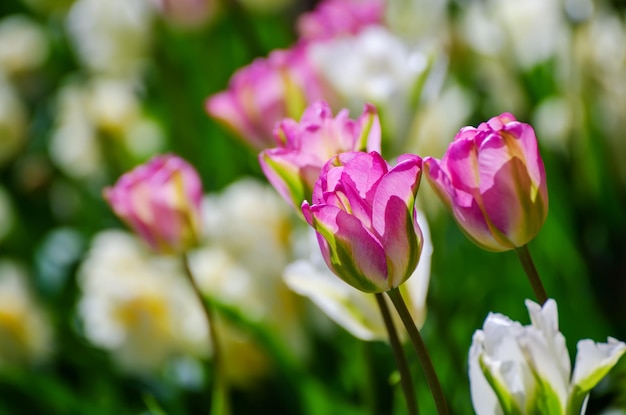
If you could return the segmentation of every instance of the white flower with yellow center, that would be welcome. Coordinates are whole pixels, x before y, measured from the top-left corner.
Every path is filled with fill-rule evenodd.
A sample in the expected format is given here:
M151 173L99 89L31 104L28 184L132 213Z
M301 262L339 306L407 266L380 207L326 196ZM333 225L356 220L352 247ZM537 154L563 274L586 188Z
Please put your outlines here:
M46 359L52 351L52 331L45 313L37 303L29 290L25 271L19 266L7 260L0 260L0 366L40 361Z

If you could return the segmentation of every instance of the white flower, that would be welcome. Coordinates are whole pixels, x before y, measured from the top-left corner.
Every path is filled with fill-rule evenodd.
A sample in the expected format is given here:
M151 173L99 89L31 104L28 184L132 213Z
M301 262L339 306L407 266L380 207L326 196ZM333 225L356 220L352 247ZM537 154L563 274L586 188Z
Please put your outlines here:
M194 276L203 292L220 302L234 308L252 322L261 323L280 338L298 357L306 352L301 324L298 297L289 290L282 280L282 273L291 255L291 249L288 243L292 228L291 221L295 219L289 208L271 187L257 180L246 178L233 183L220 193L206 195L203 206L204 245L190 254L190 261Z
M287 284L294 292L307 297L334 321L356 337L365 341L387 339L387 333L374 296L357 290L345 283L331 272L325 264L311 229L307 229L309 238L307 252L308 258L295 261L286 267L284 274L284 279ZM423 214L418 211L418 220L423 236L424 241L419 264L413 275L399 288L408 304L417 325L421 326L424 322L426 313L426 298L429 282L432 247L428 225ZM396 326L400 323L396 318Z
M110 351L119 364L130 371L148 371L157 369L169 359L181 355L203 356L209 349L207 323L201 308L183 272L181 259L173 257L160 257L153 254L135 237L123 231L104 231L95 236L88 256L79 269L79 282L83 295L78 306L86 337L96 345Z
M94 125L89 117L86 93L80 84L73 82L64 86L57 95L57 118L50 142L50 156L54 164L70 176L76 178L91 178L101 176L103 171L103 159L98 141L98 136Z
M469 372L472 401L476 415L509 414L528 414L537 413L553 415L584 413L588 393L608 372L617 362L626 349L626 344L609 337L608 343L595 343L590 340L581 340L578 344L578 351L573 376L564 336L559 332L557 306L555 300L549 299L543 307L531 301L526 301L532 324L525 327L503 315L490 313L485 321L482 330L475 331L469 354Z
M36 362L46 359L52 351L52 331L47 317L28 289L27 276L23 269L14 263L7 260L0 260L0 366L10 364L17 364L29 362Z
M420 82L428 73L431 57L416 48L411 47L384 27L372 25L365 28L354 36L344 36L325 42L317 42L310 47L309 55L313 64L338 95L352 111L360 111L365 102L373 103L378 107L386 123L385 128L390 129L390 136L403 138L411 124L414 105L418 98Z
M461 27L464 37L473 48L482 53L492 55L512 53L512 57L522 69L527 70L555 55L567 37L568 33L561 2L556 0L528 0L524 1L508 0L489 0L485 2L473 2L468 5L468 9L464 15Z
M45 32L39 25L25 16L19 15L14 15L4 18L0 22L0 69L9 74L33 69L38 67L44 62L48 55L48 45Z
M290 209L271 187L257 180L246 178L233 183L219 194L208 195L203 202L203 216L206 241L210 244L217 245L224 249L241 265L252 272L258 278L279 277L289 258L288 241L292 218Z
M67 17L67 28L79 57L88 68L96 72L133 78L142 67L147 56L151 35L151 26L154 13L154 5L150 2L143 0L79 0L74 3Z

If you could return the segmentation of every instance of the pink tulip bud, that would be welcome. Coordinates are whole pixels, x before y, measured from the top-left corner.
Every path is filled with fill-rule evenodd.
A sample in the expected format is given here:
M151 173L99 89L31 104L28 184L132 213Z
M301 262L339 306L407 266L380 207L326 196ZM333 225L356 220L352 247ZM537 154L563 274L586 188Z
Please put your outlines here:
M114 186L104 189L104 196L111 206L114 212L156 251L164 253L181 253L197 244L200 231L200 207L202 196L202 186L200 178L194 168L182 159L173 155L161 155L123 175Z
M338 277L359 290L372 293L387 291L400 285L412 275L418 263L423 243L422 233L416 219L414 204L421 176L422 159L415 155L399 156L397 165L391 169L378 152L349 152L340 154L329 161L324 167L314 189L311 206L306 200L302 205L302 212L307 222L316 230L318 242L326 264Z
M307 104L323 97L322 87L312 67L307 58L305 45L300 45L288 50L275 50L266 59L258 58L249 65L237 71L231 78L228 90L216 94L208 98L206 105L207 112L214 118L223 123L237 134L243 141L256 150L261 150L275 146L272 136L275 123L287 117L296 118L301 116Z
M310 199L314 186L325 163L339 153L351 151L375 151L380 152L381 140L380 124L375 107L366 104L362 114L357 120L348 119L348 110L341 110L334 119L328 103L319 100L307 108L299 123L292 119L286 119L277 124L274 134L278 147L261 152L258 159L267 178L285 200L297 209L305 199Z
M384 0L325 0L320 3L314 11L305 14L300 17L297 24L299 33L302 39L315 41L330 39L345 34L356 34L365 26L382 23L384 18L385 4Z
M428 157L423 160L427 179L452 213L461 228L473 242L484 249L492 251L504 251L522 247L535 237L545 221L548 211L548 199L545 170L538 149L535 133L530 125L516 121L513 115L506 113L481 124L478 128L468 127L461 129L441 160Z

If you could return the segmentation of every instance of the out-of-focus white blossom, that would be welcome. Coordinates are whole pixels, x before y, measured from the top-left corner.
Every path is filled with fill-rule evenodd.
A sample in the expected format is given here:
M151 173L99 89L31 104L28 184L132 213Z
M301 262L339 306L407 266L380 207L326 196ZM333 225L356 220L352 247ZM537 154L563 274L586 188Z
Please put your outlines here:
M23 268L9 260L0 260L0 368L4 365L10 365L39 362L46 359L52 351L52 330L44 310L39 306L29 290L27 282L27 276Z
M148 0L78 0L73 5L67 17L67 28L79 58L88 69L100 73L133 78L137 75L148 55L151 38L151 27L154 14L154 5Z
M230 185L219 194L208 195L205 199L203 209L203 221L205 229L205 246L191 253L190 258L192 270L201 290L218 301L236 309L252 321L263 324L277 335L297 355L304 354L303 335L299 318L298 299L285 285L281 277L291 253L288 243L294 218L289 208L275 191L269 186L253 179L244 178Z
M388 338L387 332L374 296L355 289L344 282L332 273L325 264L317 245L313 232L308 232L308 244L300 244L303 251L303 259L296 260L286 267L283 277L286 283L294 292L307 297L321 309L329 317L357 338L368 341L375 340L384 340ZM418 220L423 236L423 244L422 251L418 265L414 273L400 288L418 328L423 325L426 315L426 300L430 276L430 267L432 247L428 225L425 216L418 211ZM396 319L396 324L400 324L399 318L393 313Z
M208 243L216 245L225 250L242 266L250 270L262 279L271 276L278 279L289 258L288 240L293 217L289 208L271 187L253 179L242 179L232 184L217 195L209 195L204 199L203 214L205 236Z
M0 20L0 70L8 74L34 69L38 67L47 59L48 53L48 42L44 30L36 23L27 17L22 15L11 15Z
M359 111L366 102L375 104L380 112L382 125L394 139L400 141L404 139L415 109L414 104L419 97L421 82L428 73L432 57L416 48L410 47L384 27L372 25L365 28L354 36L344 36L325 42L318 42L310 46L309 56L314 65L348 108L352 111Z
M536 128L537 136L541 143L545 145L554 151L561 152L567 154L568 148L568 140L573 126L575 125L573 112L572 103L562 97L555 96L544 100L534 110L532 125Z
M427 105L423 106L416 115L415 126L410 140L407 144L408 151L425 156L438 157L442 156L458 131L463 126L470 115L472 107L471 95L459 85L454 83L449 83L436 98Z
M573 85L576 94L584 93L583 99L590 110L594 121L605 137L608 148L606 153L609 157L622 183L626 183L626 164L622 163L626 155L626 142L623 138L623 126L626 122L626 76L626 50L624 46L626 39L626 25L623 19L614 13L610 13L605 10L598 10L586 24L580 26L576 33L572 47L574 60L572 66L575 71L577 83ZM588 145L583 141L576 143L580 146L574 149L584 160ZM576 117L577 122L582 122L583 117ZM591 140L598 140L596 136Z
M17 154L24 144L27 120L27 113L23 103L12 86L0 70L0 167L11 159Z
M553 56L567 39L567 28L561 2L560 0L528 0L524 1L508 0L488 0L483 2L469 2L461 23L461 29L464 37L473 48L481 53L492 56L497 55L506 58L512 58L522 69L527 70Z
M93 123L106 130L111 130L115 131L120 130L128 123L139 115L140 109L136 94L134 93L132 84L126 81L111 78L97 77L87 86L85 91L88 114Z
M145 114L139 101L132 82L115 78L95 77L89 82L82 83L77 81L68 82L58 93L56 121L50 144L50 155L55 164L70 176L83 179L90 178L98 179L105 172L103 148L111 145L120 146L122 151L126 151L138 160L142 160L163 150L166 141L160 124Z
M385 23L393 32L409 42L422 41L429 38L447 36L448 24L447 12L448 0L394 0L386 2L385 11Z
M103 172L103 162L100 145L96 131L89 117L87 101L83 90L78 84L72 83L62 88L57 95L57 117L49 148L51 160L69 176L77 178L99 177Z
M93 239L91 248L79 271L79 283L83 294L77 309L82 320L85 334L92 343L109 351L120 365L130 371L151 371L160 367L171 358L181 355L204 356L209 350L207 322L201 308L184 274L180 258L154 255L137 238L125 232L112 230L102 232Z
M588 393L609 371L626 351L626 344L609 337L607 343L596 343L587 339L578 342L576 362L573 372L564 337L558 327L557 303L550 298L542 307L531 301L526 301L532 325L523 326L503 315L490 313L485 321L482 330L475 331L469 354L469 372L472 402L477 415L538 413L553 414L584 414Z

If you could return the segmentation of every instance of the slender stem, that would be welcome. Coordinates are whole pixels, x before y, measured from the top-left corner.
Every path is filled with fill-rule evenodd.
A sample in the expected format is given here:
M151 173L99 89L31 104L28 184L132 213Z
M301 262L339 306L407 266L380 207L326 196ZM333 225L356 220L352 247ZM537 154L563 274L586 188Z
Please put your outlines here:
M398 288L394 288L387 292L403 323L414 346L428 383L439 415L449 415L446 401L442 389L430 358L425 345L421 336Z
M193 276L189 263L189 259L187 255L183 255L183 263L186 276L197 298L201 305L208 324L210 341L213 352L213 368L214 374L211 409L210 415L226 415L230 414L230 407L228 399L228 392L225 379L223 377L223 362L222 355L219 343L219 337L212 303L201 292Z
M400 373L400 380L407 406L409 415L415 415L419 414L417 403L415 397L415 392L408 364L405 355L389 310L386 301L381 293L376 293L375 295L385 326L387 330L390 343L397 366Z
M526 273L536 297L539 303L542 305L547 301L548 297L546 293L545 289L539 276L529 251L527 244L519 248L516 248L516 252Z

